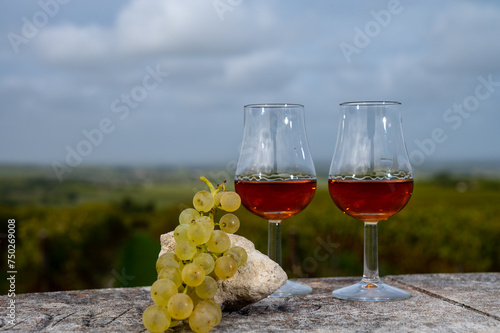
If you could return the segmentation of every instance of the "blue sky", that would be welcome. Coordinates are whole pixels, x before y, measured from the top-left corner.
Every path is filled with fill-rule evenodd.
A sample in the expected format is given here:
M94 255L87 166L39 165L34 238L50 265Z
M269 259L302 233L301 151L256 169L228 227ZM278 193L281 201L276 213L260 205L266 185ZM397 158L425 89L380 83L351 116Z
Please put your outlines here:
M348 1L190 0L141 0L119 1L40 0L36 1L0 1L0 162L26 162L75 168L82 164L117 163L129 165L144 164L212 164L229 165L237 159L243 130L243 105L253 103L283 102L304 104L310 146L315 162L329 161L334 151L338 124L338 103L355 100L396 100L404 103L403 119L407 148L416 167L431 162L482 159L500 159L500 1L430 0Z

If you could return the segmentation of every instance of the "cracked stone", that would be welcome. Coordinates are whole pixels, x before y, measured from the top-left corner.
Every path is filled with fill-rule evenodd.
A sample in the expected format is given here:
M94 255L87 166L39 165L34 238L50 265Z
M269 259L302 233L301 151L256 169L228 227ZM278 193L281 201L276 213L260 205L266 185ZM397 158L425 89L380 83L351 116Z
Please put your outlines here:
M243 266L239 267L236 274L231 278L226 280L218 279L218 290L213 300L225 310L237 310L243 307L261 300L265 298L280 288L287 281L287 276L284 270L275 262L268 257L257 250L252 242L244 237L232 234L228 234L231 241L231 246L240 246L246 250L248 255L248 260ZM175 242L172 231L168 233L161 235L161 249L159 256L166 252L174 252L175 246Z

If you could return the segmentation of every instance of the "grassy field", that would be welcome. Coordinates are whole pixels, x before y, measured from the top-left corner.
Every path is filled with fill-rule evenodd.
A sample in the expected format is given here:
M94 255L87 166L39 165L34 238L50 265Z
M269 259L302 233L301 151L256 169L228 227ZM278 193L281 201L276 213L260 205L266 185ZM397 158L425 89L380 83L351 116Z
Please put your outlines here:
M18 292L149 285L156 279L154 265L160 247L159 236L175 228L181 210L190 206L192 195L206 186L198 179L200 174L217 175L212 171L169 169L87 168L60 183L45 171L34 167L0 167L0 215L2 220L16 219L16 268L18 272L16 286ZM475 178L439 174L432 178L416 181L413 197L403 211L379 224L379 258L381 275L393 274L500 271L500 180ZM290 277L361 276L363 263L363 224L341 213L333 203L326 188L326 180L321 180L312 202L302 213L283 222L283 265ZM242 222L239 234L252 240L261 252L267 253L267 222L241 208L237 212ZM7 267L7 249L5 237L1 237L0 267ZM2 295L7 292L6 278L1 278ZM6 234L7 224L2 223L2 235Z

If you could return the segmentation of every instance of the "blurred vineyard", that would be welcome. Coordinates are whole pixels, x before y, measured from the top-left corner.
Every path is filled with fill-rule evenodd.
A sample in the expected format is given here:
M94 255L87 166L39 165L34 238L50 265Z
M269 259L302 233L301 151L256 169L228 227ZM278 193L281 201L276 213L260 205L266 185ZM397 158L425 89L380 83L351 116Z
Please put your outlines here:
M0 167L0 217L3 222L0 237L0 267L7 267L6 231L8 219L16 219L16 245L17 293L41 291L150 285L156 278L154 264L160 248L159 236L174 229L178 222L178 212L191 205L192 194L206 186L196 178L203 174L217 183L224 172L203 172L199 170L106 168L97 170L83 168L69 179L59 182L45 171L34 168ZM500 180L494 178L462 177L441 173L415 182L414 195L403 211L379 224L379 258L381 275L423 273L482 272L500 271ZM300 214L283 222L283 265L290 277L361 276L363 263L363 224L343 214L333 205L324 180L319 182L318 190L311 204ZM252 240L261 252L267 253L267 222L241 208L237 212L242 222L239 234ZM8 291L6 278L2 277L0 284L3 295Z

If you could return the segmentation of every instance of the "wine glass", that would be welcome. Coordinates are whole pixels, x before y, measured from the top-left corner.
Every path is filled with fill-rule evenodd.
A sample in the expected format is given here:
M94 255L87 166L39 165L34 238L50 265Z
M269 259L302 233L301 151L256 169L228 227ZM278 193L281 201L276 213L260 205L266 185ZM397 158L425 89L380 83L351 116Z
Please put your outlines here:
M346 214L364 222L364 271L362 280L356 284L333 291L333 296L342 299L365 301L387 301L403 299L411 296L409 292L382 283L379 277L378 256L377 223L390 217L402 209L410 199L413 189L413 176L403 136L401 116L401 103L389 101L367 101L363 102L350 102L340 104L340 123L337 141L329 172L329 192L335 204Z
M243 206L253 213L268 220L268 256L281 266L281 224L282 220L293 216L301 211L309 204L313 197L316 189L316 175L312 159L309 150L305 127L304 106L297 104L253 104L244 106L244 126L243 141L235 176L235 190L240 195ZM278 290L269 297L285 297L308 294L313 290L310 286L288 281Z

